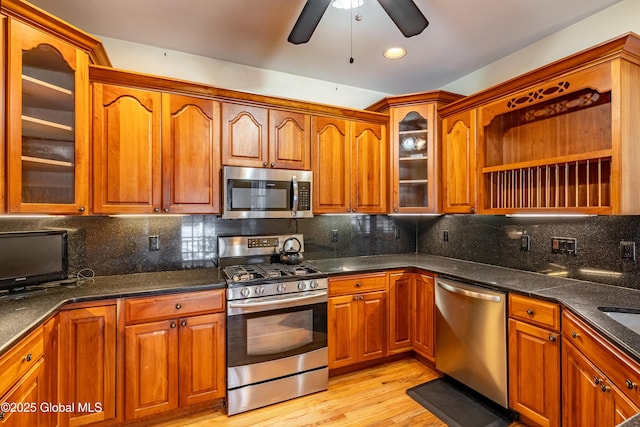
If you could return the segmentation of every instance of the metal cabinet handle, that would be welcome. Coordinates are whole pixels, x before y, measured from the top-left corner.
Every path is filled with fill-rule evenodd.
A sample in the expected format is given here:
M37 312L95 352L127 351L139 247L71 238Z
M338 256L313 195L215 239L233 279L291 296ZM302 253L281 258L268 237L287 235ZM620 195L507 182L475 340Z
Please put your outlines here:
M187 326L187 322L186 320L182 320L180 324L183 328L184 327Z
M80 206L78 210L80 211L78 212L85 212L86 210L87 209L83 206Z
M275 163L273 162L271 162L270 167L273 168L275 167Z
M470 207L469 211L472 215L473 214L475 213L475 209L474 207Z
M269 164L266 162L267 161L263 162L263 167L265 167Z
M170 328L176 328L177 324L174 322L173 321L170 325Z
M549 340L550 342L554 342L556 341L556 337L553 335L549 335Z
M602 392L606 392L610 390L610 387L608 386L603 382L604 383L601 383L600 387Z
M358 299L358 296L354 296L353 299L355 301L359 300Z
M360 299L362 301L365 299L364 296L360 296L359 300Z
M25 356L24 356L23 360L27 362L30 362L32 359L33 358L32 353L29 353Z
M160 209L158 208L154 208L154 212L156 213L160 212Z
M580 334L576 333L578 332L573 331L571 335L574 339L576 339L580 337Z
M3 420L4 420L5 414L5 412L0 412L0 421Z
M629 389L633 389L637 387L637 383L633 382L629 379L626 379L625 382L627 388Z
M597 377L593 377L593 381L595 385L596 385L600 384L601 381L602 380Z
M359 288L362 287L362 283L358 282L357 282L355 286Z
M162 210L166 213L170 212L169 211L169 208L165 208Z
M182 308L182 305L179 303L178 302L175 306L175 308L179 310L180 309Z
M534 311L531 309L527 309L526 313L530 316L534 315Z

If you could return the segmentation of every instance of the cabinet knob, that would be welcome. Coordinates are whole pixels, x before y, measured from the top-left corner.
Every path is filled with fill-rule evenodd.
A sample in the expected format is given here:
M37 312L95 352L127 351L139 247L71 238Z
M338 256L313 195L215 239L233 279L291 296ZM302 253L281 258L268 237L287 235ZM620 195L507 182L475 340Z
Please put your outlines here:
M158 208L154 208L154 212L156 213L160 212L160 209Z
M5 414L5 412L0 412L0 421L3 420L4 420Z
M86 210L87 209L83 206L80 206L78 210L80 212L85 212Z
M358 282L357 282L355 286L359 288L362 287L362 283Z
M359 298L362 302L364 300L364 296L360 296Z
M358 296L354 296L353 299L355 301L359 300L358 299Z
M600 384L601 380L597 377L594 376L593 379L594 384L596 385Z
M173 322L170 324L170 328L176 328L176 326L177 326L175 322Z
M637 387L637 383L633 382L629 379L626 379L625 382L627 388L629 389L633 389Z
M354 207L353 212L357 212L357 209L355 208Z
M347 207L346 212L351 212L351 210L352 209L348 208Z
M475 209L474 207L470 207L469 211L472 215L473 214L475 213Z
M180 324L183 328L184 327L187 326L187 322L186 320L182 320Z
M602 392L606 392L610 390L610 387L608 386L603 382L600 385L600 387Z
M394 212L398 212L398 208L394 208Z
M166 213L170 212L169 211L169 208L165 208L162 210Z
M32 359L33 358L32 353L29 353L25 356L24 356L23 360L27 362L30 362Z
M179 310L180 309L182 308L182 305L179 303L178 302L175 306L175 308Z
M529 309L525 312L530 316L534 315L534 311L531 309Z
M556 341L556 337L553 335L549 335L549 340L550 342L554 342Z
M263 162L263 167L265 167L269 164L267 162Z
M273 162L271 162L270 167L273 168L275 167L275 163Z
M580 334L576 333L578 332L573 331L571 335L574 339L576 339L580 337Z

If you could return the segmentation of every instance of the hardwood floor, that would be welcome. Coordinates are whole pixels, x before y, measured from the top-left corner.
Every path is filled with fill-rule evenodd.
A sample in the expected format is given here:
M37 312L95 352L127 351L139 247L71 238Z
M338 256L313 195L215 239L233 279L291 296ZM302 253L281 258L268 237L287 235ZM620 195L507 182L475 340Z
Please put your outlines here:
M329 390L230 417L220 411L201 412L187 417L161 423L154 425L164 427L202 427L206 426L227 427L251 426L255 427L278 426L294 427L301 426L409 426L442 427L447 426L406 394L406 389L438 377L436 372L415 359L409 358L364 370L329 378ZM524 426L514 422L510 427Z

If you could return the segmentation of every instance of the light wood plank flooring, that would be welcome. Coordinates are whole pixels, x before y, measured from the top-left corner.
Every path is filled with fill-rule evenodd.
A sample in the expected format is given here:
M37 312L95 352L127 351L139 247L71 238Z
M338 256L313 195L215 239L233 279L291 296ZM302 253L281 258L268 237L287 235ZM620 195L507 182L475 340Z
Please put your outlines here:
M202 427L206 426L229 427L251 426L256 427L279 426L293 427L302 426L409 426L442 427L447 426L406 394L406 389L438 377L436 372L415 359L408 358L402 360L363 370L330 378L328 390L289 401L229 417L220 411L201 412L187 417L155 424L162 427ZM524 426L514 422L510 427Z

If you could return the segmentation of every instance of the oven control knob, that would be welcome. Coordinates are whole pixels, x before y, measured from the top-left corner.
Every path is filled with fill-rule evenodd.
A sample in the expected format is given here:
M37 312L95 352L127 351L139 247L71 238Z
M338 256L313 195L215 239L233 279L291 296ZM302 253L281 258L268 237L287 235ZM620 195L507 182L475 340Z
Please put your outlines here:
M278 284L276 289L278 293L284 293L286 290L286 285L283 283L279 283L281 284Z
M300 281L297 286L299 290L304 290L306 287L307 286L305 282L304 281Z
M240 290L241 295L246 298L247 297L250 295L250 289L245 287Z
M258 295L263 295L265 291L264 287L262 286L258 286L257 288L256 286L255 293Z
M315 280L311 280L310 282L310 286L312 289L316 289L319 285L317 281Z

